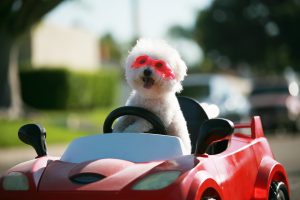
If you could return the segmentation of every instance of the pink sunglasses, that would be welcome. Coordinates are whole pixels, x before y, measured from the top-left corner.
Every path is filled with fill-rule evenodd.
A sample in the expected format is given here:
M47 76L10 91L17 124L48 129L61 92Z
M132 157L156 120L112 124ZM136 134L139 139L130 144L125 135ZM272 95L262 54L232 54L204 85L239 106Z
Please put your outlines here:
M137 57L131 67L135 69L137 69L143 67L147 65L152 67L162 78L175 79L175 75L171 69L171 67L165 61L161 60L157 60L153 59L147 55L144 55Z

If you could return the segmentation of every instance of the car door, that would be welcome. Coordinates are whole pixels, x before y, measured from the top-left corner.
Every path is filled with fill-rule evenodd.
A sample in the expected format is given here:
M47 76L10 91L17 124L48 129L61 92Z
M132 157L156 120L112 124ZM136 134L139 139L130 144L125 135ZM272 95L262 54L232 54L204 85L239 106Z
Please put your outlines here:
M231 143L227 149L223 152L219 154L215 155L214 163L217 169L218 173L218 181L219 185L221 185L225 199L232 200L250 199L253 193L254 184L256 179L257 173L257 164L254 152L251 144L247 138L236 138L232 139Z

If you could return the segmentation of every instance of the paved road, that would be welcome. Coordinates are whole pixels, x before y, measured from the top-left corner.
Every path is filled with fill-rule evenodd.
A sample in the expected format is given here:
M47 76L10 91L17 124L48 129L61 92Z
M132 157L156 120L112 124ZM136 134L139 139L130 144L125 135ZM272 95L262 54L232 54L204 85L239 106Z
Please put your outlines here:
M290 186L291 186L291 200L300 200L300 137L298 133L298 136L291 136L285 137L281 136L271 137L268 138L276 160L283 164L288 174Z
M300 200L300 135L295 137L289 136L284 137L282 136L276 136L268 137L272 149L276 159L284 165L288 173L290 185L291 185L291 200ZM5 170L14 165L21 162L29 159L33 159L36 153L28 146L23 146L25 147L14 149L0 149L0 174L2 174ZM58 156L63 152L67 145L50 145L48 148L49 155Z

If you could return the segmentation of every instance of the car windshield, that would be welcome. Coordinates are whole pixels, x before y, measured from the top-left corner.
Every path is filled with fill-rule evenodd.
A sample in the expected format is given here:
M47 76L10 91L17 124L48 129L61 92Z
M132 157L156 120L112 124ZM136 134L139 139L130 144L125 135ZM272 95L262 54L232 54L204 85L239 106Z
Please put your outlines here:
M100 134L79 138L74 140L68 147L62 156L61 160L66 162L79 163L91 160L111 158L116 159L120 159L129 161L134 162L146 162L158 160L166 160L174 158L180 156L184 155L184 150L182 142L178 137L161 135L156 134L134 133L112 133L110 134Z

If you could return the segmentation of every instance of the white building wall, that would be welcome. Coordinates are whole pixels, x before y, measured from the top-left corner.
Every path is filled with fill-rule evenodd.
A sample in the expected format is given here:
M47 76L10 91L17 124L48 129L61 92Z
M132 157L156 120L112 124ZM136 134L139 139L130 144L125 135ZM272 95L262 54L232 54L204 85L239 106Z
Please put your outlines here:
M47 23L42 23L37 26L32 32L32 62L34 67L59 67L64 66L68 68L68 69L86 71L97 70L100 65L99 48L98 44L99 44L98 38L93 34L77 28L67 28Z

